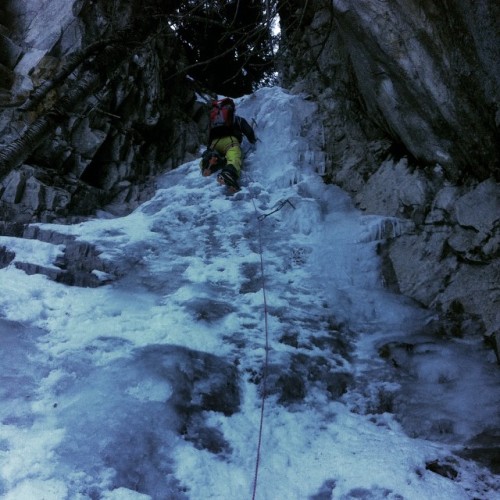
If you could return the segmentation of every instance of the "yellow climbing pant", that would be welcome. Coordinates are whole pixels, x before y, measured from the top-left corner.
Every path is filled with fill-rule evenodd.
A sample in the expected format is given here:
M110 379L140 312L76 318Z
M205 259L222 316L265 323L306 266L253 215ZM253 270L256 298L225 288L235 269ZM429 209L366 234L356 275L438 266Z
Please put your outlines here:
M242 164L242 154L239 141L236 137L232 136L222 137L222 138L213 140L210 146L211 149L215 149L219 153L225 156L227 163L234 166L239 176L240 176Z

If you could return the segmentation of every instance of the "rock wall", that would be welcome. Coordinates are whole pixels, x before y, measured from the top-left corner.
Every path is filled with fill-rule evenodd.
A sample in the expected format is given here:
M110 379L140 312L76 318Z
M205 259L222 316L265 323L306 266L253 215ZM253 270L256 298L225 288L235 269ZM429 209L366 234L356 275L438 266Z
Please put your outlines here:
M283 84L294 91L307 93L319 103L323 145L327 160L323 173L325 181L338 184L348 191L361 209L398 218L401 222L386 243L379 245L384 259L384 278L388 286L442 313L444 334L463 335L469 333L496 334L500 328L500 273L499 254L500 226L499 153L498 126L500 122L499 99L500 80L499 35L500 8L497 2L487 0L447 2L416 1L314 0L305 3L297 1L281 2L280 11L283 41L281 55Z
M322 173L326 182L335 182L352 194L360 209L405 220L379 250L384 256L384 278L389 286L444 314L454 335L474 330L489 335L499 331L499 150L499 5L492 0L459 0L455 2L342 0L279 1L283 40L281 58L283 84L296 92L306 92L319 103L322 134L310 139L323 144L326 160ZM194 157L205 136L206 118L196 97L194 83L180 76L184 60L164 16L169 4L152 0L89 1L85 0L7 0L0 8L0 220L15 222L67 220L94 214L97 209L117 216L130 210L148 196L157 173Z
M194 157L200 144L205 141L206 123L192 83L179 75L184 60L168 25L164 25L154 9L160 9L155 1L122 0L115 2L75 0L28 0L24 2L9 0L1 9L0 24L0 219L12 221L50 221L91 215L98 209L117 215L131 210L150 194L156 174Z

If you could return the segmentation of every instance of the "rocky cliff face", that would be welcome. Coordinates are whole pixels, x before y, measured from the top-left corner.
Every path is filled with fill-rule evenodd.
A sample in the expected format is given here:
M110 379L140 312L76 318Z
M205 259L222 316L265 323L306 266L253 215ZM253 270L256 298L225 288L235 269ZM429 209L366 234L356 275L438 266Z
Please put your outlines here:
M326 181L337 183L351 193L359 207L368 212L395 216L395 224L388 230L389 241L379 249L385 257L385 278L389 286L442 313L447 322L442 334L458 335L480 332L489 336L500 331L500 274L499 253L500 229L499 152L498 129L500 114L498 106L500 85L499 30L500 9L497 2L487 0L450 2L335 0L313 0L305 3L297 1L283 2L280 11L284 41L282 53L284 83L297 92L306 92L319 102L324 133L322 138L327 160L322 172Z
M127 0L112 3L56 0L30 0L21 3L13 0L5 2L0 11L0 218L9 221L49 221L93 214L99 208L116 215L136 207L149 193L155 173L177 165L194 153L205 138L206 125L193 89L185 79L177 76L182 65L182 58L168 25L162 25L155 14L156 2Z
M309 138L322 144L327 162L318 169L327 182L335 182L351 193L359 207L369 212L394 216L394 222L387 230L388 242L379 248L384 257L384 276L388 286L442 312L447 321L444 334L462 335L470 331L490 335L499 331L499 156L499 6L492 0L446 2L343 0L279 1L284 44L281 51L283 84L297 92L305 92L319 103L323 134ZM183 65L182 54L158 10L168 8L159 1L120 0L112 3L81 0L7 0L0 9L0 214L2 233L22 234L22 229L11 222L50 221L90 215L99 209L117 215L132 209L145 198L156 174L191 158L205 138L203 106L196 101L192 82L178 76Z

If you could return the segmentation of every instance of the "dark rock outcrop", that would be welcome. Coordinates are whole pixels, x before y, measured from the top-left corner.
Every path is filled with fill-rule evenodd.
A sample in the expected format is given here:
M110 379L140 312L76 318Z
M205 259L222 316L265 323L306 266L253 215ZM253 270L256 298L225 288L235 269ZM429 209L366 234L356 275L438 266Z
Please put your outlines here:
M8 2L0 36L0 218L25 222L62 220L70 216L89 216L102 207L113 215L127 213L151 195L155 175L195 156L200 143L204 141L205 120L192 83L179 75L184 60L170 29L151 9L159 8L154 1L142 3L131 0L122 0L109 10L104 2L96 2L92 7L86 2L53 2L47 12L35 12L16 2ZM57 17L46 24L48 14Z
M496 2L485 0L478 2L461 1L451 5L411 0L403 4L397 1L379 2L348 0L314 0L304 5L297 1L297 10L291 13L281 12L284 29L284 57L288 64L283 66L285 84L294 86L299 80L303 89L315 94L329 115L325 123L337 144L328 148L331 153L342 153L342 141L348 141L354 147L356 138L361 139L360 152L377 160L377 154L403 154L417 160L422 165L440 164L451 179L457 180L466 176L483 180L494 174L498 175L499 148L497 127L500 115L497 108L500 88L499 37L498 22L500 9ZM385 139L383 144L366 144L366 140Z
M22 238L39 241L60 247L60 252L51 265L44 265L17 257L16 252L0 245L0 268L5 267L13 262L16 268L21 269L28 274L41 274L46 276L51 280L71 286L90 287L97 287L108 283L123 275L128 270L126 262L119 264L101 257L101 252L93 245L86 242L78 241L75 237L47 229L43 229L35 225L25 225L17 223L0 223L0 234L17 238Z

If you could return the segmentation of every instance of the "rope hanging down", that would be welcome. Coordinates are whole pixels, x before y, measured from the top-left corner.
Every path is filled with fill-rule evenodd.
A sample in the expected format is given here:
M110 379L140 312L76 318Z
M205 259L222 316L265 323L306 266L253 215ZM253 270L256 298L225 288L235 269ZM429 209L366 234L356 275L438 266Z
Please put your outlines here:
M264 314L265 342L265 354L262 383L262 393L258 439L256 459L253 487L252 500L255 500L256 496L257 483L259 470L262 439L262 435L264 418L264 411L267 389L268 362L269 354L269 339L268 316L266 290L264 267L261 227L261 217L258 217L258 232L259 242L260 264L263 294ZM257 214L257 209L254 198L252 200L255 212Z

